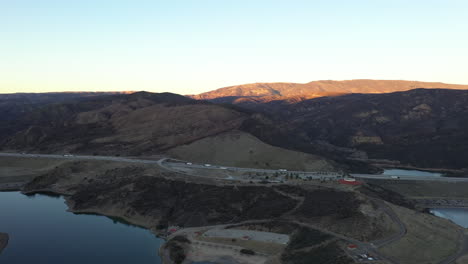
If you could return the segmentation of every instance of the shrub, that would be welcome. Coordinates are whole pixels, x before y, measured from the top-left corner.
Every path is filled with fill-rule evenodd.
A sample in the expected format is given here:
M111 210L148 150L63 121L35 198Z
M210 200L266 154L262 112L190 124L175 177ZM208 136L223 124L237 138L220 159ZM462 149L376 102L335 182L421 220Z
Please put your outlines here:
M252 250L246 249L242 249L241 248L240 253L248 255L255 255L255 252Z

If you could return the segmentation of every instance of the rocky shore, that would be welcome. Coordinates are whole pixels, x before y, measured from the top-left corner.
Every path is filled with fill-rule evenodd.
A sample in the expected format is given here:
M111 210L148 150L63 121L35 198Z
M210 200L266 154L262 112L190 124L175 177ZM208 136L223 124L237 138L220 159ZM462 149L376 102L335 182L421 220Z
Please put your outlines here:
M5 249L8 244L9 238L8 234L4 233L0 233L0 253Z

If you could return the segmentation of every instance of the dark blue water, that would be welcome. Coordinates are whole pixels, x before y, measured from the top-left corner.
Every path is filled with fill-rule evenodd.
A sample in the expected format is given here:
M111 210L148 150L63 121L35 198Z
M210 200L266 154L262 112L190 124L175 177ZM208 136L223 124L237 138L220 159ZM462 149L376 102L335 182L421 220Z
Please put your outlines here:
M10 238L9 244L0 256L0 264L29 264L33 263L38 264L101 264L105 263L120 264L156 264L161 263L158 253L159 246L162 244L163 240L156 237L147 230L142 228L124 224L103 216L89 215L76 215L66 211L67 207L64 203L64 199L60 197L51 197L43 195L26 196L16 192L0 192L0 232L5 232L9 234Z

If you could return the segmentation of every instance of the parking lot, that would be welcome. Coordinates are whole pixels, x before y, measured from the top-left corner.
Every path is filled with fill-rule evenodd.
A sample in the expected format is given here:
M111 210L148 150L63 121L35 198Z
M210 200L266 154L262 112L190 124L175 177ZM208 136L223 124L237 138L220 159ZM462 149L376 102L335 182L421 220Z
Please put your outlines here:
M202 235L205 237L230 238L234 239L247 240L251 240L263 242L274 243L286 245L289 241L289 235L268 232L254 231L250 230L228 229L210 229Z

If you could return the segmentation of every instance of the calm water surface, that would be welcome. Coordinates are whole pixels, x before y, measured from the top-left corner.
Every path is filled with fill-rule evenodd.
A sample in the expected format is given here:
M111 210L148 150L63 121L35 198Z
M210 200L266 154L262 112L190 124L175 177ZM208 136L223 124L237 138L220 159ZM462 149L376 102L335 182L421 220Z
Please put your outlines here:
M43 195L27 196L23 195L18 192L0 192L0 232L5 232L9 234L10 238L9 244L0 256L0 263L21 264L25 263L46 264L100 264L104 263L121 264L133 263L138 264L157 264L161 263L157 252L163 240L156 237L146 229L124 224L103 216L89 215L76 215L66 211L67 207L64 203L64 199L60 197L55 198Z
M430 212L436 216L448 219L457 224L466 228L468 228L468 209L464 208L439 208L435 209L431 209Z

